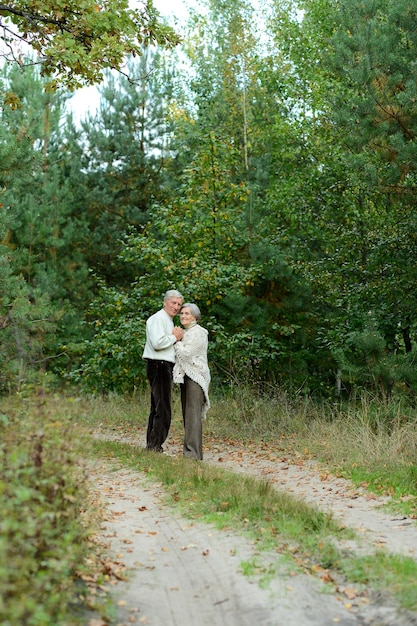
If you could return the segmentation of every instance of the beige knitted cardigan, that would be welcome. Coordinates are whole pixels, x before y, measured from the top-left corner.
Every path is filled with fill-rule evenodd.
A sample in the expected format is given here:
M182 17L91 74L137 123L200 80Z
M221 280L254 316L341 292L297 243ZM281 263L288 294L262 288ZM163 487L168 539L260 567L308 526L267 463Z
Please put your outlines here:
M205 401L202 410L202 419L205 419L207 412L210 407L210 402L208 393L211 377L207 359L208 337L208 331L196 323L184 329L184 335L182 340L175 343L174 347L176 355L176 360L173 371L173 379L175 383L184 383L184 375L186 375L195 382L200 385L204 393Z

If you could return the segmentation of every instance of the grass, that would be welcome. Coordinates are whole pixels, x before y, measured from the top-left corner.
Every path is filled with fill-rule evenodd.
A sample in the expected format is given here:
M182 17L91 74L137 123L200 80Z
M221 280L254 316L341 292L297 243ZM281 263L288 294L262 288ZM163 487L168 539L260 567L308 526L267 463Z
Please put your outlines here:
M212 407L205 425L205 437L221 443L226 438L249 445L271 447L276 454L297 460L314 458L335 474L350 479L355 485L364 487L373 493L390 495L396 511L417 518L417 410L392 401L389 406L366 396L352 405L332 402L315 402L305 397L289 399L286 395L272 394L268 397L258 395L250 388L232 390L227 397L213 398ZM148 400L146 395L120 401L117 397L102 401L92 400L86 422L92 428L112 429L116 424L119 432L131 433L146 424ZM180 415L179 397L174 393L174 418Z
M316 402L304 397L290 400L287 396L257 397L249 388L238 391L229 398L222 398L215 404L213 412L209 416L210 422L206 431L220 437L271 444L276 452L298 459L314 458L334 473L349 479L356 485L364 487L374 493L392 496L393 508L410 516L417 516L417 410L394 402L389 405L365 396L354 404L346 404L331 402Z
M398 600L403 609L404 608L414 612L417 608L416 590L417 570L417 563L413 559L400 556L401 555L390 555L384 552L380 552L366 557L345 559L342 564L343 573L351 580L357 583L371 587L375 591L381 590L384 594L388 594Z
M131 398L60 396L4 398L0 406L0 420L4 434L0 505L7 514L0 529L0 581L7 594L0 594L0 621L5 624L26 620L28 624L77 624L73 599L79 597L80 581L76 566L93 552L86 517L94 519L94 510L86 512L83 504L86 500L83 459L86 454L107 455L163 484L171 504L186 514L221 528L233 528L249 535L259 550L285 555L292 567L313 573L331 570L355 584L367 586L393 595L400 606L417 611L416 563L411 559L379 553L357 558L338 550L338 540L349 532L338 527L332 518L288 495L276 492L269 483L184 459L149 454L139 446L93 439L90 435L99 433L136 442L146 423L149 399L146 393ZM224 440L230 439L245 446L273 451L274 455L295 462L313 458L334 473L346 477L376 493L390 494L397 509L412 517L417 515L417 416L415 411L393 403L388 407L369 398L344 406L333 402L317 403L305 398L290 398L272 393L267 397L247 388L233 390L226 396L212 398L212 407L205 425L205 444L222 446ZM47 524L32 524L37 519L55 519L65 554L60 566L48 553L48 538L53 534ZM246 573L262 571L265 582L274 576L274 566L255 561L241 564ZM173 392L173 431L182 432L179 393ZM25 546L14 552L21 558L34 558L33 565L15 559L7 546ZM50 594L51 585L35 583L50 575L57 593ZM39 613L31 621L20 611ZM64 507L68 510L68 516L56 515ZM45 543L45 558L37 558ZM32 585L36 598L27 588ZM62 476L63 486L55 479Z
M338 524L328 515L285 492L278 492L268 482L231 472L183 458L173 458L166 455L154 455L141 448L127 444L105 441L95 441L93 445L94 453L102 459L104 455L118 459L133 469L144 473L164 486L171 502L180 509L183 514L210 523L221 529L233 527L249 532L260 546L277 545L277 536L282 539L281 547L291 542L292 549L299 547L300 539L310 538L310 551L314 550L318 555L323 549L322 540L330 535L343 533ZM318 549L311 541L312 536L321 543Z
M342 578L345 584L355 584L365 593L369 590L392 597L399 606L412 611L417 610L417 591L415 586L417 563L411 558L379 553L359 558L338 549L338 540L352 536L352 532L342 527L330 516L286 493L277 491L267 482L249 477L244 477L215 467L194 462L187 459L152 454L138 446L108 441L98 441L93 444L94 454L102 458L118 459L123 465L144 474L151 480L156 481L164 486L168 505L177 507L182 515L213 525L220 530L233 528L237 532L247 534L261 553L275 554L277 558L268 561L255 559L241 564L242 571L248 575L256 575L260 583L265 585L282 570L282 562L278 558L279 554L287 558L287 571L301 571L320 576L325 583Z

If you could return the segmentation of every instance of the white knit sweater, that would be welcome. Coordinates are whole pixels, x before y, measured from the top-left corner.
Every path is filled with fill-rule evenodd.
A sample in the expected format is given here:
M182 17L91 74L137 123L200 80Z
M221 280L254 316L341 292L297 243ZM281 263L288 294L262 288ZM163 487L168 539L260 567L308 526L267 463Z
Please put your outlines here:
M184 383L184 374L201 386L205 397L205 402L202 409L202 419L205 418L210 406L208 391L211 378L207 359L208 337L208 331L196 323L184 331L184 335L182 340L175 343L174 347L176 355L176 360L173 371L173 379L175 383Z
M165 360L174 363L175 361L175 354L173 346L176 340L172 333L174 326L172 319L164 309L161 309L147 319L146 326L146 341L143 353L143 359Z

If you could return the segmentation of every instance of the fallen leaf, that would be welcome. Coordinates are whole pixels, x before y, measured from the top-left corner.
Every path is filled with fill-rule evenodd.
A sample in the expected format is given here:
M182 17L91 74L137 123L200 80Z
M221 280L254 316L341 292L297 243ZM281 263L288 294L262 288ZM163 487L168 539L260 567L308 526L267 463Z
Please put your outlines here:
M321 580L326 583L329 583L333 581L333 579L329 572L324 572L320 577Z
M313 572L318 573L323 571L323 567L318 564L313 564L311 568Z
M351 588L345 588L343 592L346 596L348 599L352 599L356 598L357 594L357 592L355 589Z

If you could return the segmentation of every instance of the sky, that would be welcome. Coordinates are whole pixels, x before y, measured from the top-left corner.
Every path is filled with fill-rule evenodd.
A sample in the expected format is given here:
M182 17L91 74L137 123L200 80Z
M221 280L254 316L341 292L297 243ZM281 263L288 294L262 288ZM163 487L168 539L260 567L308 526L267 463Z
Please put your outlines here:
M98 90L96 86L82 88L76 91L74 95L67 104L67 107L73 112L75 120L78 121L83 118L89 112L93 112L98 108L100 99ZM169 20L174 17L180 19L187 17L187 4L190 4L190 0L153 0L153 4L160 13Z
M166 16L170 15L174 15L179 16L186 15L187 11L184 0L154 0L153 3L154 5L161 14Z

